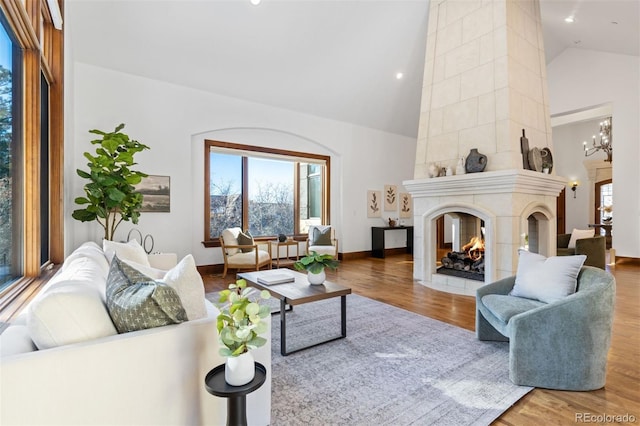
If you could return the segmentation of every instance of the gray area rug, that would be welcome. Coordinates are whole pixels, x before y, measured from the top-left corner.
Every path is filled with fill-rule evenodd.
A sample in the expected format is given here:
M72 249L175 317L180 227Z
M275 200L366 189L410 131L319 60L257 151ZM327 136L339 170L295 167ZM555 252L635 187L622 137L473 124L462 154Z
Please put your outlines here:
M479 342L473 332L353 294L347 297L347 337L284 357L280 355L280 316L272 316L272 425L488 425L533 388L514 385L508 378L508 343ZM294 311L287 313L287 345L289 350L340 335L340 298L294 306Z

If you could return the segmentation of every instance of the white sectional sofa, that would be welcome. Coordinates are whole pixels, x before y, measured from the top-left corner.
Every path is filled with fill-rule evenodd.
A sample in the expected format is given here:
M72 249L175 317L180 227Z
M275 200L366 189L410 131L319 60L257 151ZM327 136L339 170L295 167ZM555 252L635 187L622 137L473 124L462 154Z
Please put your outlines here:
M203 317L176 324L118 334L110 320L105 303L105 286L110 263L98 244L90 242L82 245L68 257L62 267L17 319L0 336L0 425L223 425L226 421L226 400L209 394L204 387L204 377L209 370L225 361L218 352L216 323L217 309L202 296ZM270 424L271 366L271 340L267 332L267 344L253 352L255 359L267 367L268 376L263 386L247 397L247 419L253 426ZM185 262L194 270L193 257L188 256L176 268Z

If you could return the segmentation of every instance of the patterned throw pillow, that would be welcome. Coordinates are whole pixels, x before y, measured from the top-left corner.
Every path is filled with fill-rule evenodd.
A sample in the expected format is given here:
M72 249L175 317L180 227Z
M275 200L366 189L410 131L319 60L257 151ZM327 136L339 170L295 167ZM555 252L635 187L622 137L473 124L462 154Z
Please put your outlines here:
M238 245L252 245L254 244L254 240L252 236L248 230L245 231L238 234ZM253 248L243 248L240 250L244 253L245 253L253 251Z
M113 259L107 280L106 289L107 307L111 318L119 333L127 332L173 324L187 321L187 316L177 292L167 284L155 281L118 259L117 254Z
M311 238L310 245L332 245L331 238L331 226L317 226L313 228Z

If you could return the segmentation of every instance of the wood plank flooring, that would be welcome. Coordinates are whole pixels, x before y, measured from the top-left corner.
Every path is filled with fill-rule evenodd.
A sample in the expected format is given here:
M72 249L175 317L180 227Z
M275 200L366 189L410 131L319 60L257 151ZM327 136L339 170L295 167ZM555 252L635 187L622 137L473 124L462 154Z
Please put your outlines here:
M616 416L631 415L636 417L631 423L640 423L640 264L626 259L609 268L617 280L616 308L611 348L609 354L606 386L602 389L589 392L572 392L535 389L519 401L494 422L495 425L562 425L580 423L578 416ZM337 271L327 271L327 279L351 287L354 293L386 303L473 331L475 327L475 301L474 297L449 294L427 288L412 280L412 262L411 255L398 255L380 259L368 258L343 261ZM232 272L223 280L220 274L203 276L207 292L220 290L233 280ZM609 422L601 421L596 424L615 423L611 417Z

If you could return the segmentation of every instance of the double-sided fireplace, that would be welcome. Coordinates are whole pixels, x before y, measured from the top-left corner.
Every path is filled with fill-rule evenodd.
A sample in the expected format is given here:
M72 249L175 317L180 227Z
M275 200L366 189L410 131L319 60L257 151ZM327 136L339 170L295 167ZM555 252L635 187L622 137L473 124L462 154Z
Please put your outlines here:
M414 205L414 277L422 284L432 288L458 294L474 295L477 288L487 283L515 274L518 260L518 250L526 248L547 256L554 255L556 251L556 197L565 185L566 180L561 177L525 170L514 169L405 181L404 186L412 194ZM452 230L451 249L444 253L439 247L438 220L447 215ZM454 266L446 270L442 266L444 257L451 258ZM479 271L470 272L475 263ZM527 239L530 245L525 248Z
M529 236L529 250L550 256L556 253L556 198L566 184L566 178L540 172L535 154L545 149L553 153L546 71L539 0L526 1L495 0L490 2L443 0L431 0L430 5L424 76L413 180L402 182L414 200L414 278L425 285L454 293L473 294L479 286L514 274L517 268L519 249L525 246L525 236ZM440 253L438 223L444 215L455 221L469 219L476 229L468 235L461 231L458 244L445 253ZM465 161L473 150L485 155L481 172L477 163L467 168ZM456 168L456 175L433 177L434 170ZM472 244L468 251L463 249L467 243Z
M438 233L438 247L450 245L451 249L443 253L437 249L437 273L480 281L484 281L485 253L484 223L480 218L464 213L451 213L443 215L441 220L444 225L442 231Z

